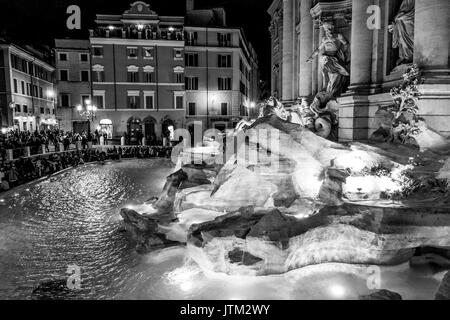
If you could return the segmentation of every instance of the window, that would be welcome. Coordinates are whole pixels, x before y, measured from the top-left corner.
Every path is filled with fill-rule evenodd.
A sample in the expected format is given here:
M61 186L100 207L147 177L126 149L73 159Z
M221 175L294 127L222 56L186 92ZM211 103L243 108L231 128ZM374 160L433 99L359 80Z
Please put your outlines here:
M184 68L180 66L178 66L173 69L174 71L174 79L176 83L184 83Z
M228 115L228 103L221 103L221 115L224 116Z
M153 67L149 65L143 67L144 77L144 82L149 83L153 83L155 82L154 73L154 67Z
M14 93L18 93L18 84L17 79L13 79L14 91Z
M241 80L240 85L240 91L243 95L247 96L248 91L246 86Z
M127 74L127 81L130 82L134 83L139 82L138 77L139 79L138 74L138 72L136 71L128 71Z
M175 79L176 83L184 83L184 74L182 73L175 73Z
M240 107L240 115L244 117L248 116L248 111L246 106L242 105Z
M62 94L60 95L61 107L69 107L70 105L70 98L69 94Z
M130 93L129 91L127 98L127 105L128 109L140 109L140 100L139 93Z
M154 109L154 92L144 92L145 102L145 109Z
M137 58L137 48L135 47L129 47L128 49L127 47L127 52L128 58Z
M94 95L93 100L94 104L97 108L101 108L103 109L105 108L104 99L104 93L95 93L94 91Z
M153 59L153 48L143 48L143 55L144 59Z
M185 84L186 88L184 89L189 90L198 90L198 77L186 77L185 80Z
M31 94L31 87L30 83L27 83L26 86L26 92L29 97Z
M90 95L81 95L82 106L85 107L87 106L88 102L89 100L90 102Z
M62 61L67 61L68 59L67 53L59 53L59 60Z
M194 116L195 114L196 116L196 103L190 102L188 105L188 115Z
M127 81L130 82L139 82L139 72L138 74L139 68L136 66L128 66L127 69Z
M23 122L23 130L26 131L27 129L27 122Z
M218 45L221 47L230 47L231 45L231 34L229 33L219 33L217 34L218 40Z
M104 71L93 71L93 81L96 82L104 82L105 80L105 76Z
M81 73L81 81L84 82L89 82L89 71L85 70L82 70Z
M43 88L41 87L39 87L39 98L43 98Z
M231 78L223 77L219 77L218 80L218 90L231 90Z
M191 67L198 67L198 54L194 53L187 53L185 56L185 60L186 66Z
M93 56L98 57L103 57L103 47L99 46L95 46L97 47L93 47Z
M23 113L28 113L28 106L27 105L23 105Z
M183 50L181 49L174 49L174 59L177 60L183 60Z
M186 45L191 46L193 46L197 44L198 35L197 32L186 32Z
M60 70L60 81L68 81L68 70Z
M88 62L88 54L84 53L80 53L80 61L83 62Z
M38 89L37 85L33 85L32 88L33 89L32 92L33 90L32 94L34 97L38 97Z
M21 91L24 96L26 92L25 89L25 82L23 81L21 81Z
M45 108L41 107L40 109L40 113L43 114L45 113Z
M231 68L231 55L223 55L219 54L218 57L218 67L221 68Z
M144 81L147 83L152 83L156 82L154 80L154 73L152 72L145 71L144 74Z
M15 112L21 113L19 112L21 112L21 108L20 104L16 104L15 107Z
M174 100L175 109L184 109L184 93L180 92L179 93L175 92L174 94L175 102Z
M102 65L95 65L92 67L93 81L96 82L103 82L105 81L105 77L104 68Z

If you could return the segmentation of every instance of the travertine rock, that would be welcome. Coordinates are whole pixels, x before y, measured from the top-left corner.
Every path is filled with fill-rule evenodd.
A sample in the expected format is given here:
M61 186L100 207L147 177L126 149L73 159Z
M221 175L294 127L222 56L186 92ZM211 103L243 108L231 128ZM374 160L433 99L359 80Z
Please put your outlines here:
M383 289L368 295L362 296L359 297L359 300L402 300L402 298L400 294L387 290Z
M450 300L450 272L448 272L444 277L444 278L436 294L435 299L438 300Z
M387 208L367 207L347 204L341 207L325 207L316 215L301 220L281 213L277 210L265 211L254 211L248 208L244 211L231 213L220 217L213 221L191 227L188 242L188 247L197 263L214 271L232 274L244 272L256 275L262 275L285 272L311 265L331 262L355 264L395 265L409 261L418 247L450 247L450 216L447 209L419 208ZM247 252L261 261L248 266L237 265L229 260L228 253L236 249Z

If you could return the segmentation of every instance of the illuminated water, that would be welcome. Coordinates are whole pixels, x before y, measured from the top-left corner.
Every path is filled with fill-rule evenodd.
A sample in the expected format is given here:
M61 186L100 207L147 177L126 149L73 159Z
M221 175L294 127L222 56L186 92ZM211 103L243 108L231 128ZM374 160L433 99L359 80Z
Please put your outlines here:
M371 271L365 268L345 266L345 270L338 272L336 266L323 266L308 268L280 276L252 278L248 277L232 277L204 272L186 258L187 254L184 247L172 248L142 256L135 253L133 244L128 239L126 233L120 232L119 208L131 204L138 204L159 193L172 166L164 160L135 160L103 165L90 165L67 171L52 178L19 188L11 193L0 195L0 299L29 299L33 290L43 282L67 278L66 272L69 265L78 265L81 269L81 290L73 292L68 298L87 299L337 299L354 299L360 294L368 294ZM430 270L410 271L407 265L381 269L381 286L398 292L408 299L418 298L432 299L442 277L442 273L433 275Z

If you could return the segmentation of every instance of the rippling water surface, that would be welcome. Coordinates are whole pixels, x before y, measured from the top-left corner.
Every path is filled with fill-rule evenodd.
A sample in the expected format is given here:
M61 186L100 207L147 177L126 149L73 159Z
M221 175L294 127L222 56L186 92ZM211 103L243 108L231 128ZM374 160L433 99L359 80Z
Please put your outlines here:
M120 232L121 225L119 211L124 206L138 204L161 192L166 177L174 169L169 162L162 160L134 160L104 165L88 165L59 174L0 196L0 299L32 299L32 290L45 282L60 279L67 279L68 266L77 265L81 270L81 290L72 292L65 298L86 299L355 299L361 294L369 294L368 283L371 273L359 267L341 272L336 272L338 268L326 265L309 268L278 276L262 277L232 277L204 272L186 258L187 254L183 247L171 248L141 256L135 253L134 247L126 233ZM407 265L381 268L381 287L401 293L405 299L432 299L443 274L434 274L428 270L418 272L410 270Z
M0 196L0 294L0 298L29 298L32 290L42 282L67 277L66 272L69 265L78 265L81 269L82 289L79 293L79 298L114 298L127 276L140 261L125 234L120 232L120 208L129 204L140 203L160 192L167 176L173 168L166 160L134 160L104 165L88 165L70 170L34 184L19 188L13 192Z

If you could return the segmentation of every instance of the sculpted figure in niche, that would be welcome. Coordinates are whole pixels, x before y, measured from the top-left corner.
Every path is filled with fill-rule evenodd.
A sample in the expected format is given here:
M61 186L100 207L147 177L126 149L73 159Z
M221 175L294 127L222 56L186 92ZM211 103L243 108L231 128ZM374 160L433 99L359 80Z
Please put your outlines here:
M388 30L393 34L393 42L392 46L399 49L399 58L396 65L406 64L413 62L414 46L414 35L415 13L415 0L403 0L400 8L398 13L395 17L393 23L388 26Z
M321 26L325 33L319 48L315 50L307 61L311 63L316 56L320 55L320 67L323 73L324 85L326 88L326 92L331 94L332 96L336 97L340 95L347 80L350 75L347 66L349 63L349 43L345 37L342 34L334 32L334 25L330 22L324 22Z

